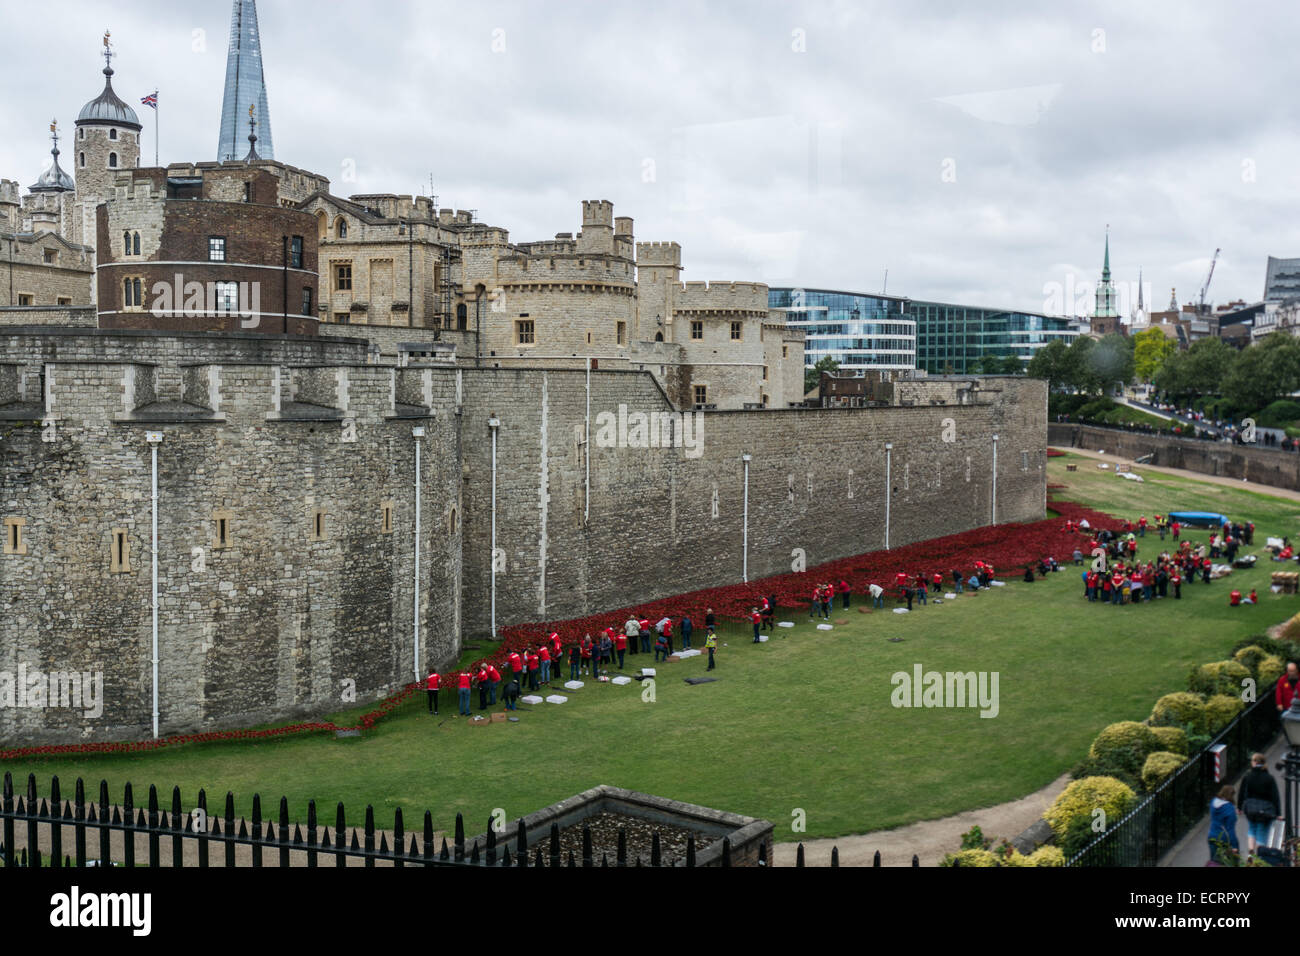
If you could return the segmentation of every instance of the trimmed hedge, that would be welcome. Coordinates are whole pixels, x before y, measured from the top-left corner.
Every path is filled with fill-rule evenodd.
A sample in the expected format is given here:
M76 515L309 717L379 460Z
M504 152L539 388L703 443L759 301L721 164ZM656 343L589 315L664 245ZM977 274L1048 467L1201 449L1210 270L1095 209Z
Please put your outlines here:
M1206 703L1205 708L1206 730L1211 734L1216 734L1230 723L1244 708L1244 704L1240 697L1223 694L1211 696Z
M1163 751L1181 755L1185 757L1189 755L1189 745L1186 733L1183 729L1177 727L1164 726L1151 728L1157 742L1157 748L1155 752Z
M1187 692L1166 694L1157 701L1149 718L1150 726L1168 726L1189 728L1194 732L1203 732L1205 721L1204 702L1198 694Z
M1101 731L1091 745L1089 756L1094 765L1100 770L1114 768L1134 776L1139 773L1148 754L1157 748L1157 739L1149 726L1133 721L1113 723ZM1114 775L1101 772L1101 776Z
M1188 680L1188 689L1194 693L1210 696L1218 694L1241 695L1244 680L1254 677L1248 667L1234 660L1226 660L1204 664L1191 669Z
M1043 815L1057 836L1063 843L1072 826L1082 825L1088 827L1091 823L1093 811L1100 808L1104 813L1106 829L1112 826L1136 804L1136 796L1133 790L1123 782L1112 777L1094 776L1074 781L1063 791Z
M1158 751L1152 753L1147 757L1141 772L1142 785L1148 792L1156 789L1163 783L1186 761L1186 756L1166 751Z
M1260 662L1257 674L1257 682L1258 692L1260 696L1273 693L1275 685L1285 672L1285 663L1281 657L1271 654Z
M1268 652L1257 644L1250 644L1237 650L1233 655L1233 659L1247 668L1258 681L1258 665L1268 656Z

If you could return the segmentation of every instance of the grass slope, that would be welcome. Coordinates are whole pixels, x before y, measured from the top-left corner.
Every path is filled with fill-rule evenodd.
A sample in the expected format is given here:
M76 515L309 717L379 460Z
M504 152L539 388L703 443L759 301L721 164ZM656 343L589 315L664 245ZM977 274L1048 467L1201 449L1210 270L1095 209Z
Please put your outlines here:
M57 772L68 794L73 778L109 779L114 801L129 779L142 805L150 782L159 783L164 803L178 784L187 807L201 786L218 812L227 789L236 793L238 812L248 813L253 792L261 792L265 814L287 795L293 817L303 819L308 798L331 823L336 801L344 801L354 824L372 802L380 826L391 826L393 807L402 806L410 829L425 808L433 810L435 827L449 827L459 810L477 832L497 806L514 818L602 782L771 819L780 839L827 837L891 827L1018 798L1043 786L1079 761L1096 732L1111 721L1145 718L1156 697L1183 687L1189 666L1221 658L1234 641L1296 613L1297 599L1269 594L1267 560L1258 570L1233 576L1236 586L1260 588L1259 607L1229 609L1226 582L1185 587L1183 600L1120 608L1087 605L1073 567L1028 586L1011 577L1007 586L905 614L835 610L831 619L850 623L818 632L801 612L767 644L753 646L746 628L723 632L716 683L688 687L681 678L705 674L705 657L661 666L655 702L643 702L640 686L587 685L564 704L521 708L519 722L477 728L455 718L454 692L443 692L442 717L426 716L422 697L360 739L325 737L198 745L150 754L14 761L0 769L35 774L42 789ZM1185 508L1212 509L1257 522L1257 543L1268 533L1296 536L1300 504L1149 472L1145 484L1123 481L1072 454L1049 463L1049 480L1070 485L1061 495L1125 517ZM997 671L1000 676L1000 714L982 719L977 710L893 708L891 675L919 664L937 671ZM807 834L789 831L795 811L806 811ZM1159 552L1159 538L1147 536L1138 556ZM652 661L643 655L628 658L628 670Z

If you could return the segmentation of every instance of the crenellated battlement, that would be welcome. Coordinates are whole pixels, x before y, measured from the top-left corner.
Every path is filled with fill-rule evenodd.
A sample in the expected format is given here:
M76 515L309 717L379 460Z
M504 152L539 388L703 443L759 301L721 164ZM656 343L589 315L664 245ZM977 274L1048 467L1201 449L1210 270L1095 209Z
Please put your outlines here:
M768 286L763 283L747 282L693 281L679 284L672 304L677 311L739 310L761 312L766 316L768 309Z
M681 245L676 242L636 242L636 259L638 267L664 267L681 268Z
M613 209L613 203L608 200L586 200L582 202L583 212L583 225L584 229L589 226L603 226L612 228L614 224Z

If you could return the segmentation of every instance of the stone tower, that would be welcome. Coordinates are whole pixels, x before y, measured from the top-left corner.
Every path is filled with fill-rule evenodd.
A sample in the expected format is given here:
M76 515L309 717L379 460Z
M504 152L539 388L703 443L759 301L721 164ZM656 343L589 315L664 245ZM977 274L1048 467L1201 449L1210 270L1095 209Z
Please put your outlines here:
M103 44L105 86L101 93L82 108L75 124L75 201L66 206L63 234L69 241L92 247L96 244L95 224L97 206L113 196L115 179L120 170L139 166L140 133L142 128L136 113L116 95L112 87L112 50L109 33L104 33ZM97 300L92 281L91 301Z
M636 247L638 298L637 332L639 341L673 341L672 321L674 306L674 294L680 288L681 274L681 246L675 242L637 242Z
M246 155L249 108L255 107L258 126L257 154L260 159L274 160L270 115L263 73L262 53L255 0L234 0L217 158L221 162L238 160Z

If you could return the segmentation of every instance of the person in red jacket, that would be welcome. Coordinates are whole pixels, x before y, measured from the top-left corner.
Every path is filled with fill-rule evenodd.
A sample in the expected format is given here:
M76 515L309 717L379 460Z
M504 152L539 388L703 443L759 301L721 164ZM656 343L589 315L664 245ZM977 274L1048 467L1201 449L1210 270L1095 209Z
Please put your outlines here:
M838 585L838 590L842 599L842 607L847 610L850 606L850 601L851 587L846 579L841 579Z
M489 706L493 706L497 701L497 690L501 680L501 674L497 668L489 662L486 668L487 671L488 699Z
M1290 707L1297 692L1297 686L1300 682L1300 669L1295 661L1289 661L1286 666L1286 671L1278 680L1275 690L1275 702L1279 715Z
M593 653L593 642L590 634L586 634L582 642L581 647L582 673L587 673L589 670L595 676L594 670L592 669Z
M549 638L551 649L551 658L554 665L552 669L553 671L558 669L562 661L562 643L560 637L557 632L552 632Z
M614 637L614 645L618 661L618 668L621 672L624 666L624 660L628 642L627 636L623 630L616 630Z
M528 673L529 689L533 691L538 690L538 680L540 664L540 657L536 649L530 648L527 652L526 656Z
M438 700L441 676L435 671L431 671L426 680L426 687L428 703L428 709L431 714L438 715Z
M544 643L539 646L538 654L540 665L540 683L543 685L549 685L550 681L550 648Z
M519 681L522 688L522 676L524 664L522 657L518 652L512 652L507 659L513 679Z
M459 704L459 716L471 716L470 701L470 694L472 677L468 670L464 670L459 673L457 681Z
M760 643L761 614L757 608L751 608L751 619L753 626L753 643Z
M485 710L488 705L487 697L488 685L488 676L485 664L480 664L478 669L474 677L474 682L478 685L479 697L479 707L480 711Z
M1233 589L1230 593L1229 598L1229 603L1231 607L1235 607L1240 606L1242 597L1240 590Z

